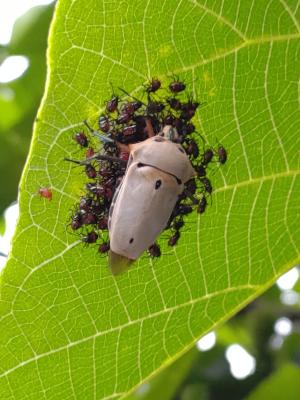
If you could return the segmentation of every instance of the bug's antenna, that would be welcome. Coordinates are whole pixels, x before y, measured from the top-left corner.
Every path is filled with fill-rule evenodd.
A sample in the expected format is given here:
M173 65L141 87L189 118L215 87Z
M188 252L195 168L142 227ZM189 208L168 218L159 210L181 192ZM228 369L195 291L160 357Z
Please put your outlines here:
M147 105L140 100L130 94L123 89L119 87L117 88L121 91L129 97L130 97L136 101L141 103L145 106Z
M96 137L103 143L114 143L114 140L108 137L98 133L97 131L93 130L89 124L88 124L86 120L83 121L84 124L88 129L92 135Z
M87 158L84 160L80 161L72 159L65 157L64 160L67 161L72 162L79 165L87 165L91 163L93 161L106 161L115 162L126 165L127 163L128 162L124 160L117 157L110 156L106 155L99 154L95 154L94 156Z

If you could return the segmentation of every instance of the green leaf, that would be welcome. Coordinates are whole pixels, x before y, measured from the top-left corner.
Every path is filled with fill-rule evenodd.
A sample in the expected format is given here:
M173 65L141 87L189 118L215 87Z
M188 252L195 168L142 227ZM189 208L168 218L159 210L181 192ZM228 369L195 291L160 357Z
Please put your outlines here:
M227 319L269 287L282 274L299 261L300 225L296 215L299 208L299 53L300 25L297 1L205 2L183 0L179 2L133 1L59 0L50 35L48 83L35 126L33 142L21 184L20 208L21 213L9 261L1 276L0 377L0 399L67 399L118 399L188 350L199 337ZM191 215L179 245L172 249L163 248L164 254L153 266L145 256L127 273L115 278L108 271L106 258L101 258L95 248L84 248L66 226L71 209L82 192L84 177L79 171L63 161L64 156L78 156L71 137L86 117L94 121L111 93L111 85L142 94L142 84L153 75L168 83L173 72L186 81L194 97L206 103L196 116L197 126L212 146L218 141L228 149L229 159L224 168L214 167L212 204L203 216ZM37 191L40 186L50 187L54 193L52 202L39 198Z
M300 368L294 364L285 364L278 369L278 370L263 381L257 387L247 398L247 400L264 400L267 398L274 400L280 400L283 398L286 400L294 400L298 399L299 395L300 387Z
M5 185L0 185L0 215L5 208L17 198L18 184L28 151L35 114L42 95L45 81L46 71L45 55L46 51L46 41L49 24L53 13L53 6L45 7L38 7L30 11L16 21L14 28L12 39L5 51L6 55L25 55L29 60L29 67L25 74L18 79L6 84L0 84L0 107L1 111L0 128L0 175L5 177Z
M178 388L182 383L194 362L197 358L199 351L194 347L157 375L139 387L137 389L134 393L126 397L126 400L147 400L160 399L169 400L173 399Z

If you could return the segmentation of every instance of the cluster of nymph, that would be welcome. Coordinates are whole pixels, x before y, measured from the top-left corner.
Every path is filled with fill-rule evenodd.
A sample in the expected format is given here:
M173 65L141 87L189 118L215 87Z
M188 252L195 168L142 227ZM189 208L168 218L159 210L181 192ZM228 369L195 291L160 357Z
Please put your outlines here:
M200 103L185 94L186 84L175 78L165 89L159 79L153 78L144 87L144 100L140 100L120 88L120 95L113 94L105 105L105 111L98 117L98 125L96 130L84 121L82 130L78 131L73 137L84 153L83 159L79 161L70 159L65 159L73 162L84 168L87 181L85 185L84 193L74 208L71 218L70 225L72 230L80 232L81 238L84 243L97 243L99 252L103 254L109 251L108 221L110 207L115 193L122 181L130 154L128 150L128 145L144 141L150 137L166 132L168 139L181 144L189 158L197 175L186 183L184 190L178 199L165 229L169 234L168 239L168 246L175 246L179 239L184 225L184 218L195 210L200 214L204 213L208 204L208 199L214 190L208 174L214 169L209 167L214 164L224 164L227 159L227 153L224 147L220 144L213 147L207 146L203 137L196 129L192 121ZM150 257L159 257L161 253L159 244L155 242L148 250Z

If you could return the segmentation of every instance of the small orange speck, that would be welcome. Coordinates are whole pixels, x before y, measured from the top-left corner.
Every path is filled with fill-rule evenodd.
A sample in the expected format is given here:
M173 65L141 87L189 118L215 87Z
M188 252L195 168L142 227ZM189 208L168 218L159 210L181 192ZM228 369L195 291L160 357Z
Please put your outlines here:
M40 188L38 191L38 192L40 195L40 196L45 198L49 200L50 202L52 199L52 193L51 189L47 188Z

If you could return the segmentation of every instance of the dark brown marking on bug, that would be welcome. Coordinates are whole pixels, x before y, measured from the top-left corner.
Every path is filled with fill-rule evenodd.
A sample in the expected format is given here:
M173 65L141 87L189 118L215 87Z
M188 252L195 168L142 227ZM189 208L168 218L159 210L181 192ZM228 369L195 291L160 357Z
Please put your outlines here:
M156 181L155 186L155 190L159 189L160 185L161 187L162 181L160 179Z

